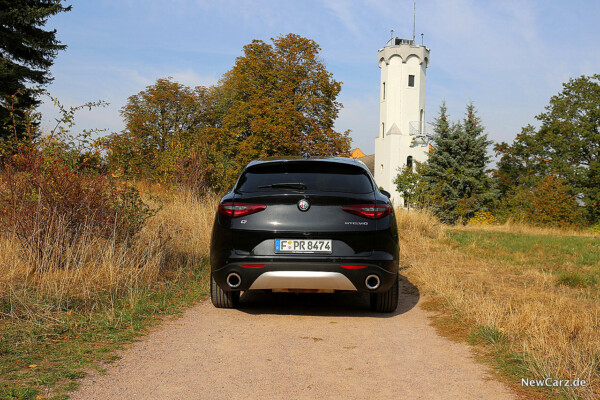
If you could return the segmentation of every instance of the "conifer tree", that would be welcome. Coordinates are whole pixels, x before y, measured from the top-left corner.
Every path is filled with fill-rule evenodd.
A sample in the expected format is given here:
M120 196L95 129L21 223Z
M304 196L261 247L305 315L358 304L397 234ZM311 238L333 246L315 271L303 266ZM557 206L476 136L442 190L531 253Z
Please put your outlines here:
M456 223L460 217L465 223L478 211L486 208L494 198L495 194L491 188L490 180L486 173L485 168L488 161L487 146L491 144L484 132L484 128L473 104L467 105L465 117L461 123L450 124L445 103L440 108L440 116L435 120L433 138L434 148L430 153L428 162L424 164L422 171L424 203L430 207L441 220L447 223Z
M47 84L53 81L49 71L59 50L64 50L67 46L60 43L56 38L56 30L47 31L43 29L49 17L63 11L69 11L72 6L62 6L62 0L0 0L0 139L14 135L13 116L11 112L13 108L17 127L17 135L22 135L24 130L23 123L24 110L37 106L39 102L34 89Z

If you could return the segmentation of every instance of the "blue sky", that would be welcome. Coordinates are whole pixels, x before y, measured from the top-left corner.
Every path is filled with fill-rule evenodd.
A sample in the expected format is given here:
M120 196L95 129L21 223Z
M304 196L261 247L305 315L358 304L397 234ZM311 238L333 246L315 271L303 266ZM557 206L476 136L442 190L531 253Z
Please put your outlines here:
M328 69L343 85L339 100L345 105L335 125L338 130L352 129L353 145L370 155L374 150L374 138L379 125L379 69L377 65L377 51L390 38L390 29L403 38L412 38L413 1L361 0L354 1L250 0L97 0L73 2L73 11L52 17L46 26L57 29L59 39L69 48L59 54L51 71L55 79L49 90L67 106L100 99L110 102L109 107L79 114L77 128L104 128L111 132L123 130L123 123L119 111L129 97L162 77L169 77L190 86L215 84L242 53L242 47L254 39L265 40L292 32L315 40L322 48L321 55ZM465 106L470 101L475 102L490 140L511 142L523 126L536 123L535 118L570 77L600 73L600 1L529 1L417 0L416 35L424 34L424 44L431 49L431 61L427 71L426 118L430 123L436 116L440 105L445 99L452 120L462 118ZM46 126L50 126L52 106L45 103Z

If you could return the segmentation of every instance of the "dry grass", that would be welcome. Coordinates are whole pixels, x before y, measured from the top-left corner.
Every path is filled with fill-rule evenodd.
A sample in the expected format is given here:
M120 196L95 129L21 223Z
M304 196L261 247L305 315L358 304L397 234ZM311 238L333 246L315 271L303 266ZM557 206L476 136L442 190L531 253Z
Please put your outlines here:
M468 224L465 226L460 225L452 228L459 230L483 230L493 232L522 233L522 234L541 235L568 236L600 237L600 233L590 230L580 229L575 227L571 228L541 227L530 225L523 222L515 221L509 219L509 220L502 224L492 225Z
M66 249L58 249L49 241L43 251L45 255L43 262L34 262L33 257L13 236L5 235L0 237L0 311L4 317L49 318L57 310L77 309L85 312L112 305L116 297L135 296L137 289L150 286L164 279L177 279L178 274L206 262L208 255L210 232L217 200L213 195L199 199L187 192L179 191L169 194L153 187L153 196L148 202L163 206L160 212L150 219L138 237L126 242L102 239L85 233Z
M171 255L181 256L185 266L208 257L209 253L212 227L219 200L219 196L211 195L199 197L188 191L183 190L162 192L160 188L152 187L149 193L158 194L159 203L154 200L154 206L162 206L159 214L150 220L142 233L160 232L168 238L168 249Z
M547 268L539 268L530 264L510 264L498 258L485 258L474 255L469 249L449 245L447 239L433 240L428 238L443 238L442 234L429 215L421 215L417 212L405 213L399 212L398 217L399 226L410 227L401 234L401 246L413 267L405 272L407 277L416 283L422 292L435 300L446 313L470 328L472 334L504 351L505 356L521 358L519 372L513 368L513 378L543 379L547 377L558 379L585 379L589 385L587 389L562 388L559 394L569 399L582 398L597 399L600 395L600 293L597 287L575 288L556 285L555 278ZM519 226L506 225L487 229L503 232L518 232L531 235L550 235L565 234L559 231ZM510 364L511 359L498 362ZM469 227L456 229L475 229Z

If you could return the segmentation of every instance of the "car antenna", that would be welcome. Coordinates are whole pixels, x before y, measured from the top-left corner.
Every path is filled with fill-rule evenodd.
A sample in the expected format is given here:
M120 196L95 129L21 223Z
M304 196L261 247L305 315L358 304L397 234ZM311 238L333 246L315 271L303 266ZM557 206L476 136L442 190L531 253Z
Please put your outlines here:
M302 158L305 159L309 159L311 157L309 153L307 152L303 154Z

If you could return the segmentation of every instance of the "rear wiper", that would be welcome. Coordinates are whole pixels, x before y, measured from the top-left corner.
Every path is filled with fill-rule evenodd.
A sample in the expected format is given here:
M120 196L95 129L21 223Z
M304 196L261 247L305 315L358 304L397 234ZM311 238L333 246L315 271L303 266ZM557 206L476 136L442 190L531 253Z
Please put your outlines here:
M258 188L287 188L301 190L306 190L306 185L302 183L274 183L276 184L264 185L258 186Z

